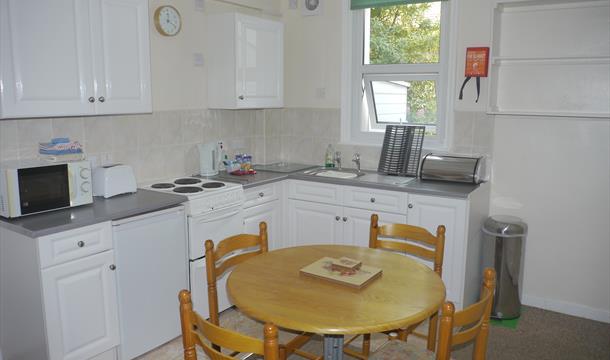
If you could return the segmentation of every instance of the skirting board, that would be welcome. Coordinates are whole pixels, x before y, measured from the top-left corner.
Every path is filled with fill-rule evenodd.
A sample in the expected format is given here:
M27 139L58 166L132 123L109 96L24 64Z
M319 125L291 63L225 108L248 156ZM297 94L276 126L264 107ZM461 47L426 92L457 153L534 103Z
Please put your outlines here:
M555 300L526 295L522 295L522 304L530 306L540 308L565 314L602 322L606 323L610 323L610 309L598 309L578 304Z

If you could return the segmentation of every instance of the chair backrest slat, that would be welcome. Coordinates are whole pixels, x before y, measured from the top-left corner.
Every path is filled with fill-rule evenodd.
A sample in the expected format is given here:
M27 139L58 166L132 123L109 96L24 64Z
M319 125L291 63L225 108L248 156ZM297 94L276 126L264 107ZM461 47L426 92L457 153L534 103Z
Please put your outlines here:
M260 247L261 244L260 235L246 234L240 234L238 235L232 236L221 241L216 245L215 254L216 258L219 259L232 252L239 250L246 249L252 247Z
M229 237L219 242L215 249L213 240L205 240L206 273L208 294L208 303L210 320L214 325L219 325L218 295L216 286L217 278L230 268L254 256L268 252L267 224L264 222L259 223L259 235L245 234L241 234ZM240 250L246 251L243 253L239 253Z
M388 240L377 240L377 248L392 250L398 252L402 252L406 253L422 258L422 259L434 261L435 256L435 252L429 249L412 244L411 243Z
M419 227L406 224L387 224L379 227L379 236L393 236L408 239L414 241L426 243L428 245L434 247L437 242L437 238L432 234L425 229Z
M218 346L232 350L238 353L250 353L263 355L265 360L279 360L279 352L278 331L277 327L271 324L265 324L263 341L222 328L202 318L193 310L190 293L186 290L182 290L179 295L180 305L180 314L182 329L182 336L185 360L197 360L195 346L199 345L211 360L233 360L235 358L228 354L221 353Z
M496 283L495 282L496 274L494 270L487 267L484 271L484 277L480 300L476 303L459 312L455 313L453 303L447 301L442 307L440 319L439 341L436 356L436 360L450 360L451 347L471 341L475 338L475 344L473 352L473 360L484 360L486 356L487 341L489 330L489 320L491 312ZM464 325L471 325L465 330L454 332L454 328L466 326Z

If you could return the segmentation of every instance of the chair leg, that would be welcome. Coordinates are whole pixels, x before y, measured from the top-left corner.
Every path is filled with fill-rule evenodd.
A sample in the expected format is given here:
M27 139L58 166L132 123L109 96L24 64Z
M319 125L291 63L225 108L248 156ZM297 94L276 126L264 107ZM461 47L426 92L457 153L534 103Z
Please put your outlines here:
M430 351L434 352L435 350L437 333L438 319L438 313L434 313L429 319L429 327L427 345L427 349Z
M370 353L370 344L371 334L363 334L363 338L362 351L363 355L368 358L368 357Z

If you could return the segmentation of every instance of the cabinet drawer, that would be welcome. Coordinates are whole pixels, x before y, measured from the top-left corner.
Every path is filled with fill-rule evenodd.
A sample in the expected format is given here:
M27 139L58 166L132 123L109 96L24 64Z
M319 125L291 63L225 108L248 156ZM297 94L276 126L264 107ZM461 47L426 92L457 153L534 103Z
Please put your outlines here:
M341 205L342 201L342 194L341 187L336 185L318 183L314 182L295 180L289 182L289 198L293 199L311 201L336 205Z
M277 182L270 184L258 186L250 189L245 190L245 199L244 208L246 209L251 207L269 202L275 200L279 199L279 191Z
M366 209L404 214L407 212L407 193L374 189L369 188L345 187L344 190L344 205L346 206Z
M39 239L39 248L40 264L42 268L101 252L112 248L112 242L111 225L109 221L59 233L41 237Z

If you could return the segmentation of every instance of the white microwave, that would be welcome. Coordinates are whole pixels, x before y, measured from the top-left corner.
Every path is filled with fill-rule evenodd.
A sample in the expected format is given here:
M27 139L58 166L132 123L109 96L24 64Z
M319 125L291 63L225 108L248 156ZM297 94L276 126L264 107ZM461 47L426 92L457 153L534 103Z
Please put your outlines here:
M9 161L0 163L0 217L12 218L92 203L91 168L89 160L55 163L51 163L40 160L33 159L31 160Z

